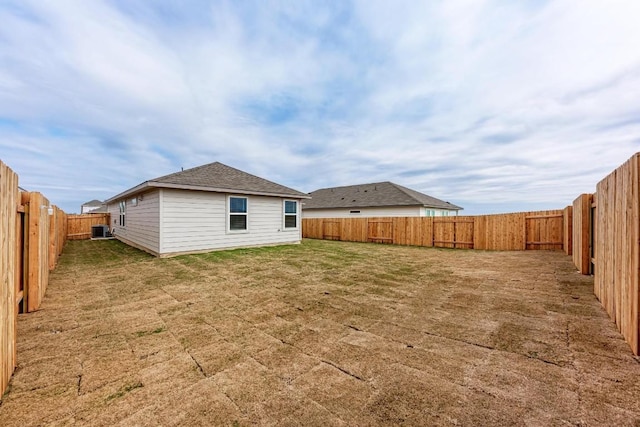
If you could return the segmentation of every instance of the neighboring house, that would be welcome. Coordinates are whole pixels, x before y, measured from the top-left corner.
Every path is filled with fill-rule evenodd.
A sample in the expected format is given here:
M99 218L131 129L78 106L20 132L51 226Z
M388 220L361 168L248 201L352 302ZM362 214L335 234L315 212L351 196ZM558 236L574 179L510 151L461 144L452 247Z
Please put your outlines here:
M390 217L429 216L455 216L463 208L391 182L374 183L321 189L309 193L311 199L303 203L303 218L337 218L360 217Z
M300 243L302 237L301 214L301 200L310 197L306 194L216 162L146 181L106 201L111 218L111 231L117 239L157 256L167 256L232 248Z
M106 212L106 205L102 201L94 199L81 205L81 209L80 213L82 214L89 213L93 213Z

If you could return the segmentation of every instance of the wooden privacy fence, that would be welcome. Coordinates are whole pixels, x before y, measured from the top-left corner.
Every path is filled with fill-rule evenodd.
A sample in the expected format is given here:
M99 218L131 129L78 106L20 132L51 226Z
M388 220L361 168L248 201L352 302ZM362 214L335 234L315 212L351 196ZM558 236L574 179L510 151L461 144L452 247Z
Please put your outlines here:
M573 205L573 240L572 244L573 248L572 254L574 264L581 273L586 275L592 273L591 269L592 247L593 243L592 234L593 225L592 221L593 199L593 194L583 194L574 200Z
M585 238L592 243L590 256L591 266L594 276L594 292L609 315L636 355L640 354L640 319L639 315L640 305L640 153L637 153L625 163L597 184L590 211L590 220L593 224L592 235ZM580 259L580 269L585 263L584 259Z
M303 237L310 238L363 242L368 242L431 247L495 250L566 250L565 225L566 210L544 211L478 216L436 217L392 217L370 218L303 218Z
M67 238L67 215L55 206L51 206L48 201L42 194L35 192L19 192L18 176L0 160L0 322L0 361L1 365L0 380L0 394L4 392L16 364L16 334L17 316L20 311L29 312L39 308L45 294L50 270L54 269Z
M110 225L110 213L86 213L88 214L72 215L67 215L68 228L68 232L67 236L69 240L84 240L92 238L92 226L99 225Z
M17 277L21 272L16 268L17 258L16 244L19 234L17 218L17 208L19 204L18 176L0 160L0 307L0 395L4 392L16 365L16 342L18 303L17 299L18 287Z

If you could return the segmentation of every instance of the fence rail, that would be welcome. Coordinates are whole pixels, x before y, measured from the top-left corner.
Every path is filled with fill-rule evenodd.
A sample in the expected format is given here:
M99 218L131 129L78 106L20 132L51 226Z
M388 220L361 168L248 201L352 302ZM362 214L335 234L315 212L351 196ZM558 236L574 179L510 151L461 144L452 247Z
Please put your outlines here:
M303 236L309 238L419 246L432 247L495 250L564 250L566 242L564 220L566 213L562 210L544 211L478 216L436 217L390 217L368 218L303 218Z

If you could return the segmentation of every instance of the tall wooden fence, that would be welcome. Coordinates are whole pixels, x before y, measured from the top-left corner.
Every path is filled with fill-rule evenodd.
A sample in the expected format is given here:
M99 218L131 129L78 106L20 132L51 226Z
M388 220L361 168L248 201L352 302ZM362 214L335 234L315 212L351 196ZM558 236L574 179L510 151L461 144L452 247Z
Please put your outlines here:
M497 250L565 250L565 211L561 210L544 211L478 216L436 217L392 217L370 218L303 218L303 236L309 238L325 239L360 242L370 242L431 247Z
M23 311L28 312L37 310L40 306L46 292L49 276L49 271L54 269L67 239L66 214L55 206L51 206L48 200L40 192L21 192L21 204L18 208L20 225L23 231L21 240L22 247L17 246L18 257L20 258L23 272L19 285L23 290Z
M49 202L42 194L35 192L19 192L18 176L0 160L0 323L0 394L4 392L16 364L16 335L17 315L19 311L30 312L39 308L46 291L50 270L54 269L67 239L67 215L55 206L51 206Z
M92 238L92 226L97 225L110 225L110 213L86 213L88 214L72 215L68 215L67 219L68 227L68 232L67 236L69 240L84 240Z
M636 355L640 354L640 320L639 316L640 300L640 153L639 152L597 184L593 210L594 240L592 257L594 278L594 293L629 344Z
M20 273L16 266L18 260L16 246L17 238L20 234L17 216L20 197L18 187L18 176L0 160L0 396L4 391L16 365L16 342L18 303L17 296L18 292L17 277Z
M583 194L574 200L573 205L573 216L572 220L573 226L573 261L575 266L581 273L586 275L591 273L591 265L593 236L592 231L593 227L591 211L592 213L593 194Z

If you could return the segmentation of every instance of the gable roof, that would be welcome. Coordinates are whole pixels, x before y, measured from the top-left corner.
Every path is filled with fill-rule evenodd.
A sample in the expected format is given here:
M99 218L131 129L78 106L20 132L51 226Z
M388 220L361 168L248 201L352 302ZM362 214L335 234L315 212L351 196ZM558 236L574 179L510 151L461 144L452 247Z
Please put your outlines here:
M320 189L309 193L312 198L303 204L303 209L351 208L402 206L421 206L440 209L459 210L463 208L391 182L386 181L375 183Z
M81 206L100 206L104 203L102 201L95 199L90 201L89 201L82 204Z
M215 162L159 177L142 183L107 200L106 203L129 196L149 188L167 188L240 194L274 196L279 197L310 198L307 194L242 171L218 162Z

